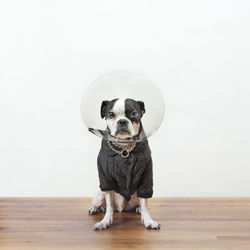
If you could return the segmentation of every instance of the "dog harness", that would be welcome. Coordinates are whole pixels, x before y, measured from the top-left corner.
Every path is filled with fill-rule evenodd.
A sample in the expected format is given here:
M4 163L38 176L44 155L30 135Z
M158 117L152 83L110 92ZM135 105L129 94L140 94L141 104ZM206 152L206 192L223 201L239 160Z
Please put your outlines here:
M124 157L120 154L114 151L122 151L120 148L113 144L112 143L112 148L116 149L114 150L111 149L107 141L103 139L100 151L98 157L97 162L100 185L100 189L103 191L115 190L115 191L123 196L126 200L130 200L131 196L137 191L137 196L143 198L151 198L153 194L153 179L152 162L151 153L147 139L140 142L137 142L135 148L129 153L128 157Z

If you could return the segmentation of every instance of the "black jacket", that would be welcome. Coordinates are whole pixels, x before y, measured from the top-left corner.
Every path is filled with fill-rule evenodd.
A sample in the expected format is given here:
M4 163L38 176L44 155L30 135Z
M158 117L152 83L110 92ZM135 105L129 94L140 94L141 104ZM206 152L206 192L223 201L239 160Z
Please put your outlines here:
M103 139L100 151L98 157L97 161L99 177L100 185L100 189L103 191L114 190L119 193L127 199L125 200L130 200L132 194L137 190L137 196L143 198L151 198L153 193L153 180L152 163L151 152L147 140L142 141L137 143L136 146L129 155L128 158L124 158L120 155L111 150L106 140ZM112 147L120 151L122 150L112 144Z

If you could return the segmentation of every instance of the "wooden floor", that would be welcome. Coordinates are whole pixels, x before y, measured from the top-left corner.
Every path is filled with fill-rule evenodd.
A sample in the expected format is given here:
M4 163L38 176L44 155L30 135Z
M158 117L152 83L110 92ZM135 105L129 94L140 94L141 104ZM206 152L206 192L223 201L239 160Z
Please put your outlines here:
M90 199L86 198L0 198L0 250L19 250L28 249L32 250L71 249L169 249L216 249L220 250L225 249L250 250L250 198L155 198L150 200L149 204L152 217L161 224L161 230L149 230L144 228L140 220L140 216L134 213L115 213L114 218L114 223L112 227L103 231L93 231L91 226L102 218L103 214L93 215L88 215L87 211L90 204Z

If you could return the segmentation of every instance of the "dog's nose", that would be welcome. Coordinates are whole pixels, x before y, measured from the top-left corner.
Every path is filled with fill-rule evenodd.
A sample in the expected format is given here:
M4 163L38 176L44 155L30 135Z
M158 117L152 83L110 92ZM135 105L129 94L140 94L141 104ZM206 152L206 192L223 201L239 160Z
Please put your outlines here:
M127 120L123 119L122 119L118 121L118 124L122 127L126 126L127 124Z

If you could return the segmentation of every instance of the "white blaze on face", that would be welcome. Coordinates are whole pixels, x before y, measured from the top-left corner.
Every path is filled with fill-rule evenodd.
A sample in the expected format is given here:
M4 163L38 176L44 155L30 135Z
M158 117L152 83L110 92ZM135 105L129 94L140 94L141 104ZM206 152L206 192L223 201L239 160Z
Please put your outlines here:
M115 103L113 107L109 112L114 112L115 116L115 117L111 119L109 118L106 119L107 125L109 128L112 136L115 136L122 139L135 136L137 134L131 121L126 117L125 110L125 98L119 98ZM119 120L123 119L121 120L127 120L128 124L128 131L131 133L129 134L116 134L117 130L117 125Z

